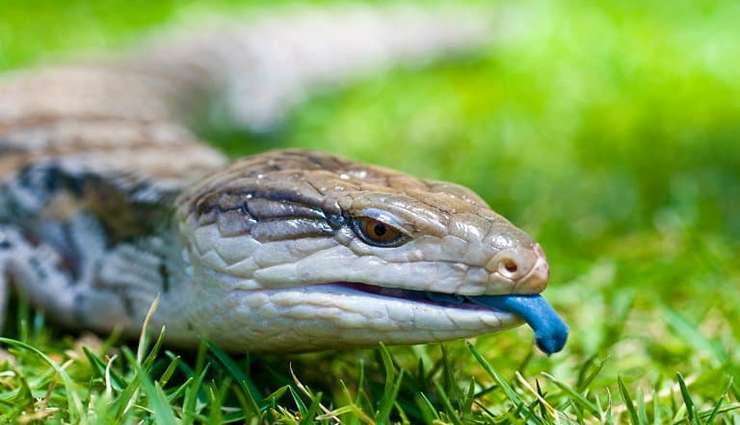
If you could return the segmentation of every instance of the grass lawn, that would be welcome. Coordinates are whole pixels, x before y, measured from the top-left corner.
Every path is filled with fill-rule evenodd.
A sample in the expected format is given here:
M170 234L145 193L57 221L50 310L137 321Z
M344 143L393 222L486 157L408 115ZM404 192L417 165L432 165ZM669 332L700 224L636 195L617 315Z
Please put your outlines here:
M414 70L397 70L313 99L297 111L277 134L259 138L213 134L211 138L234 156L276 146L311 147L397 168L420 176L450 180L472 187L500 212L535 236L547 251L553 274L546 295L571 326L571 338L564 352L548 358L534 349L532 333L526 327L465 342L293 356L232 355L206 345L193 352L167 351L152 334L147 345L70 333L47 324L42 315L22 303L4 330L0 358L0 423L187 423L282 421L286 423L391 423L709 423L740 424L740 62L740 4L735 0L604 2L527 0L511 3L514 34L473 57ZM268 5L222 0L206 5L192 1L42 1L5 0L0 7L0 69L20 68L78 51L102 51L130 43L167 22L193 19L199 15Z

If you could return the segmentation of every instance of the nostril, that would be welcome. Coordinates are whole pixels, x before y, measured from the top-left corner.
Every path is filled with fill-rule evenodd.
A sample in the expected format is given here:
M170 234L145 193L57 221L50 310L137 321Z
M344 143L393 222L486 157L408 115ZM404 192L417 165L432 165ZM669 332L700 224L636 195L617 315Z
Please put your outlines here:
M506 271L510 273L514 273L518 271L518 265L513 260L509 259L505 259L503 262L503 265Z
M514 278L519 270L519 266L517 262L513 259L508 257L500 260L499 265L499 273L504 276L508 278Z

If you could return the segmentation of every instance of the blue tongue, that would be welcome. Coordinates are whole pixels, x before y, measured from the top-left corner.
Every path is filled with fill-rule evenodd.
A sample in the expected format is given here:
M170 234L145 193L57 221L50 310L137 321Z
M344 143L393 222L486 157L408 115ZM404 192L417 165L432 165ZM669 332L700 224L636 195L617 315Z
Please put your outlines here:
M469 297L470 300L478 304L516 315L523 319L534 331L537 346L544 352L548 354L559 352L565 345L568 335L568 327L553 309L549 303L540 295L503 295L499 296L479 296Z

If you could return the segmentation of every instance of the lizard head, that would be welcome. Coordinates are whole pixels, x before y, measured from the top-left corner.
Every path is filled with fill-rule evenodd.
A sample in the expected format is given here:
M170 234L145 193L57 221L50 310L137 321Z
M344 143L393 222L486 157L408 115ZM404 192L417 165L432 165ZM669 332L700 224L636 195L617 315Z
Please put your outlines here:
M298 351L373 345L380 341L391 344L431 342L478 335L521 324L519 315L474 302L486 296L540 293L548 282L548 265L541 247L530 237L494 211L472 191L455 184L414 178L388 169L364 165L319 152L288 150L268 153L240 160L184 193L177 202L180 227L193 270L194 302L199 304L198 331L228 347L256 351L277 349Z

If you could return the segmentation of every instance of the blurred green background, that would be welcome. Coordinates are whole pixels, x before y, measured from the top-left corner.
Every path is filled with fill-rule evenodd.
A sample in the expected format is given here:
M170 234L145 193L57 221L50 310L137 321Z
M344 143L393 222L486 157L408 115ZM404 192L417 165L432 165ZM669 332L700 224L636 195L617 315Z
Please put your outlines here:
M416 70L395 70L316 97L295 111L282 129L266 137L211 135L232 155L281 146L318 148L396 168L420 176L454 181L473 188L500 212L535 236L544 247L551 261L552 279L547 294L571 325L572 339L564 355L533 359L533 371L546 369L567 379L584 360L595 354L609 363L597 382L613 388L617 375L649 385L678 371L693 378L708 399L720 391L715 384L728 375L740 376L740 173L740 2L732 0L702 1L531 1L494 3L494 7L510 10L514 32L483 52ZM107 51L132 43L168 22L191 21L199 16L270 7L273 2L117 1L41 1L3 0L0 15L0 69L12 69L63 59L74 52ZM504 368L515 368L530 351L528 329L478 339L478 347Z

